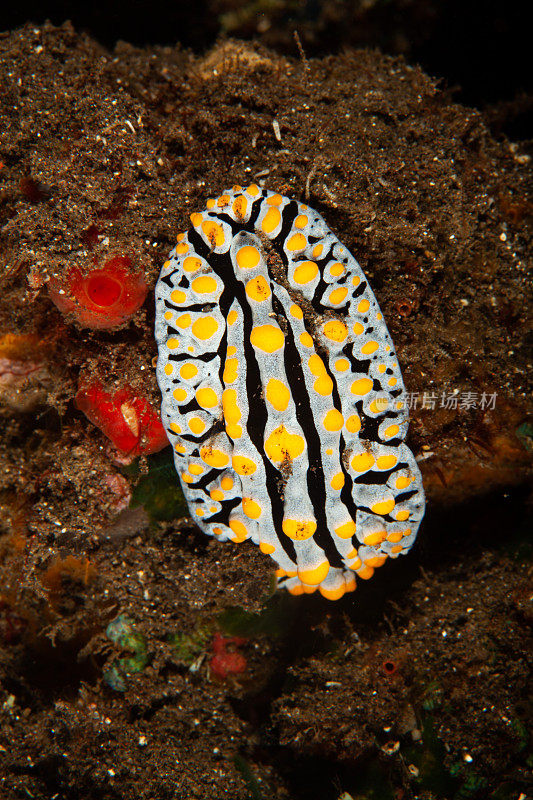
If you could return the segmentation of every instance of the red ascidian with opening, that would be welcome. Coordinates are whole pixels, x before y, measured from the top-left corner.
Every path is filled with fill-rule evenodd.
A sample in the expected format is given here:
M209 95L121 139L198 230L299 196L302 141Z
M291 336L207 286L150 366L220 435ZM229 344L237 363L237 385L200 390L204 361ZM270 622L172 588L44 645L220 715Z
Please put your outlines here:
M144 397L140 396L129 386L124 386L113 393L106 391L98 380L86 381L82 380L75 398L76 405L87 417L94 424L107 436L121 454L133 457L139 455L148 455L159 451L168 445L168 438L161 422L159 414Z
M52 278L48 286L50 297L61 312L72 316L81 326L93 329L114 329L125 323L144 303L148 289L143 271L133 270L131 259L127 256L118 255L105 262L104 266L85 273L78 267L72 267L63 280Z

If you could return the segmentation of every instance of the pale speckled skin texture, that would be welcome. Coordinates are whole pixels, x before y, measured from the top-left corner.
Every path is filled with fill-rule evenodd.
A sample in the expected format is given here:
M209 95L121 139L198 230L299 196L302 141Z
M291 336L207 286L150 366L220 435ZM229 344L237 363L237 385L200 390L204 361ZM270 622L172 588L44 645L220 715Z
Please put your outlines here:
M156 337L159 348L157 375L162 394L162 420L174 449L175 464L192 517L203 531L223 541L241 542L249 538L277 562L279 582L295 595L319 589L326 598L336 599L355 588L356 575L366 580L387 559L409 551L424 513L424 493L416 460L403 441L409 425L404 386L393 345L378 305L359 264L328 228L322 217L308 206L253 185L244 190L237 186L208 202L206 211L191 216L193 228L181 236L162 269L156 289Z

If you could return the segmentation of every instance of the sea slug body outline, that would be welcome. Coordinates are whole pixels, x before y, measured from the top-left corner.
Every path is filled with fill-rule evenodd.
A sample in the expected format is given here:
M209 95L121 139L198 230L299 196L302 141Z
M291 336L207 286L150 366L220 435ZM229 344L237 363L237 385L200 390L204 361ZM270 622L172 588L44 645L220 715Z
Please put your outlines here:
M182 235L164 264L156 288L156 337L159 349L157 376L162 395L162 421L174 450L175 464L193 519L206 534L237 543L249 538L277 562L279 583L295 595L319 590L327 599L337 599L355 588L356 576L366 580L385 560L407 552L415 540L425 505L421 476L413 455L404 442L409 421L404 386L394 347L376 299L359 264L327 226L322 217L309 206L252 184L246 189L237 186L208 201L204 212L191 214L192 229Z

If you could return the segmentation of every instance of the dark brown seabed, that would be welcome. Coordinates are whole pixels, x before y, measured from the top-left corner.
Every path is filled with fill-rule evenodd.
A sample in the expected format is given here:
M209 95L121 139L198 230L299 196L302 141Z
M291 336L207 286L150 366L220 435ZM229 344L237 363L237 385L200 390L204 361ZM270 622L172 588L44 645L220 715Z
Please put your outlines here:
M419 69L367 50L306 62L281 57L259 46L226 41L200 59L178 49L118 46L113 55L69 27L28 27L0 38L0 245L2 254L0 334L35 334L31 374L2 386L0 470L0 798L280 798L336 800L344 790L356 798L460 798L525 799L528 791L531 629L527 509L532 430L526 419L526 266L531 250L531 166L518 147L492 139L479 113L455 104ZM383 309L410 392L436 392L436 409L413 409L409 444L421 460L429 506L418 542L410 556L387 565L338 604L309 598L276 597L259 616L271 589L272 562L251 546L212 543L187 521L169 519L177 509L165 452L125 471L115 464L105 438L73 405L80 371L100 376L111 387L127 382L156 405L152 293L128 326L111 333L81 329L60 314L47 296L46 276L63 273L74 264L88 270L104 253L129 254L154 285L161 263L191 214L226 187L261 179L268 188L308 201L359 260ZM247 660L246 672L218 683L209 667L215 629L247 636L239 650ZM121 613L131 621L126 648L106 638L107 624ZM440 396L477 392L476 407L462 410L440 408ZM481 393L497 393L495 408L480 408ZM116 515L129 490L138 506ZM92 224L110 245L86 241Z

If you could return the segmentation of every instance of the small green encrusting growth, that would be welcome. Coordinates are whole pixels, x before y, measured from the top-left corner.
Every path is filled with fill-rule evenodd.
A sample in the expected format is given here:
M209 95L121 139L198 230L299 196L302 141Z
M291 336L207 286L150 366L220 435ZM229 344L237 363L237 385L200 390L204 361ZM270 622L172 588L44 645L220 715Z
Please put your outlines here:
M246 190L238 186L207 202L206 211L191 214L192 230L178 235L178 242L163 267L156 289L156 337L159 347L157 374L162 394L162 420L173 448L175 462L192 517L207 534L237 543L250 539L277 562L279 582L295 595L318 590L327 599L337 599L356 588L356 576L368 580L377 566L411 549L424 511L424 496L418 464L404 442L408 424L408 411L399 364L379 306L358 263L313 208L251 184Z
M146 639L142 633L136 630L132 623L125 615L121 614L117 617L107 626L106 635L112 642L125 650L130 651L131 655L124 656L103 672L103 680L108 686L116 691L125 691L126 687L125 677L129 674L141 673L148 664L148 655Z

